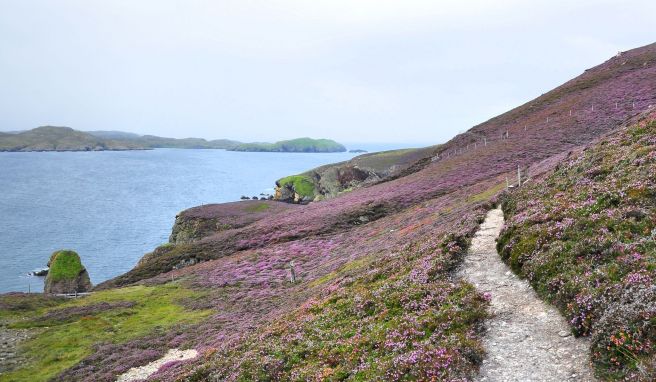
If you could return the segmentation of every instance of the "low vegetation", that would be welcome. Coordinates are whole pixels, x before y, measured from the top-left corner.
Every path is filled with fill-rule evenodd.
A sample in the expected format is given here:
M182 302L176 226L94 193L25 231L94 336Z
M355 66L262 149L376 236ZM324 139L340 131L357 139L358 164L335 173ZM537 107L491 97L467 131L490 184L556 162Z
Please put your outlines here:
M50 265L49 270L49 277L54 281L66 280L76 278L84 269L79 256L75 251L61 250L63 251L58 251L53 254L49 262Z
M280 187L288 187L294 190L298 194L303 197L314 198L315 194L315 188L314 183L310 177L303 175L296 175L283 178L277 181L277 185Z
M8 321L8 328L29 329L35 331L35 335L29 340L21 345L20 351L25 355L26 362L20 369L2 375L2 381L47 381L94 352L94 348L104 343L120 343L176 325L193 323L209 315L209 310L187 310L181 304L182 300L203 294L184 287L177 283L151 287L137 286L98 292L83 298L72 300L50 298L45 296L31 295L27 298L8 295L0 297L0 316Z
M508 195L503 204L508 222L497 245L503 258L521 275L527 278L542 297L555 304L567 318L576 335L593 336L592 358L600 377L611 380L651 381L656 371L656 115L647 118L604 139L582 153L570 157L551 174Z

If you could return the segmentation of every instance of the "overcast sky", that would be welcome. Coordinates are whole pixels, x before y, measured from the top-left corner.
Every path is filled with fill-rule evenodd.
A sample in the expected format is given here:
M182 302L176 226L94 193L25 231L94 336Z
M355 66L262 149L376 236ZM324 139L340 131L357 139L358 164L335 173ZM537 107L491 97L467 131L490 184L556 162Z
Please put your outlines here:
M119 130L176 137L228 138L249 141L269 141L304 136L332 138L344 142L437 143L541 94L621 51L655 42L656 1L462 0L266 0L113 0L0 0L0 130L22 130L48 124L69 126L81 130Z

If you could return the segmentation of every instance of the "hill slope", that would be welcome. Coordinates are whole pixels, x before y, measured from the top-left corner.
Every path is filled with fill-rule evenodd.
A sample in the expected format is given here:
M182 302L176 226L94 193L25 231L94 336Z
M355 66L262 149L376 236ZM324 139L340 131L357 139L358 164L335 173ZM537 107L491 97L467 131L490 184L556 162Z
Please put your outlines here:
M541 97L459 135L399 174L326 200L269 214L263 212L245 226L219 230L194 242L163 246L145 257L132 271L98 286L92 300L76 302L79 306L47 307L47 302L5 298L0 305L13 309L21 327L47 326L44 337L26 341L27 356L48 362L48 368L24 367L13 375L29 375L34 379L113 381L132 366L141 366L162 356L170 349L194 347L202 356L192 361L166 365L154 378L164 381L183 380L465 380L474 378L484 356L480 329L487 316L487 299L470 284L453 277L474 232L519 165L523 176L535 177L551 169L569 153L618 128L656 102L656 45L649 45L614 58ZM116 340L110 344L100 335L93 348L93 341L70 345L66 361L46 357L57 346L46 338L87 338L93 328L111 332ZM149 308L155 317L168 310L174 313L163 325L152 319L137 323L129 317L141 317ZM128 307L116 296L123 293L135 304ZM157 304L142 296L145 292L158 297ZM121 305L99 306L99 300ZM82 310L84 320L73 314Z
M569 156L553 170L504 198L504 211L509 220L498 244L502 256L517 272L528 279L541 296L556 305L569 321L575 333L593 337L592 357L601 376L611 379L652 381L656 374L656 245L656 110L637 122L606 137L584 151Z
M0 135L0 151L89 151L112 150L129 150L142 148L141 146L128 142L121 142L99 138L85 132L77 131L67 127L45 126L14 134L4 134Z

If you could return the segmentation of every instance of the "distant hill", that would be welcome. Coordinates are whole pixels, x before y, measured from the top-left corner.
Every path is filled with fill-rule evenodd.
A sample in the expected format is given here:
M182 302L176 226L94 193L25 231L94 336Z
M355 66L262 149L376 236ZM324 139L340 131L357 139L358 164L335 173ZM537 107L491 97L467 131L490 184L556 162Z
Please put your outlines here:
M331 140L321 139L302 138L274 143L245 143L226 139L208 140L201 138L169 138L150 135L140 135L132 133L119 131L78 131L68 127L48 126L43 126L31 130L14 133L0 132L0 151L91 151L114 150L137 150L161 148L200 149L222 149L234 151L273 152L342 152L347 150L344 146Z
M342 145L332 140L326 139L299 138L297 139L281 141L274 143L247 143L238 145L230 150L235 151L271 152L312 152L316 153L341 152L345 152L346 148Z
M143 149L143 147L131 142L121 142L97 137L85 132L77 131L68 127L48 126L43 126L31 130L13 134L2 133L0 136L0 151L92 151L115 150L126 150Z
M141 137L140 135L134 133L119 131L108 131L101 130L97 131L85 131L88 133L97 137L107 139L116 139L120 140L123 139L137 139Z
M100 138L111 139L124 142L128 142L139 145L145 148L170 148L193 149L229 149L242 143L235 141L225 139L209 141L201 138L181 138L183 139L161 137L152 135L146 135L142 136L137 134L119 131L89 131L88 133Z

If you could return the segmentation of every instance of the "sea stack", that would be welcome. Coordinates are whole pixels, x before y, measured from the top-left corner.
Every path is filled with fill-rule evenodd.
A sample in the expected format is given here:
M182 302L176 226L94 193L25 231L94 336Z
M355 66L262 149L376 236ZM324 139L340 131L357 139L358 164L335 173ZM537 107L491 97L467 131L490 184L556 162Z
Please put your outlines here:
M76 252L68 250L60 250L52 254L48 263L49 271L45 280L44 293L57 294L66 294L86 292L90 290L92 286L88 273L82 264L79 256Z

